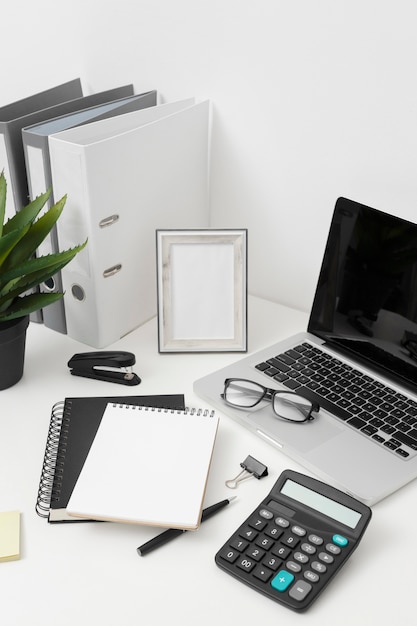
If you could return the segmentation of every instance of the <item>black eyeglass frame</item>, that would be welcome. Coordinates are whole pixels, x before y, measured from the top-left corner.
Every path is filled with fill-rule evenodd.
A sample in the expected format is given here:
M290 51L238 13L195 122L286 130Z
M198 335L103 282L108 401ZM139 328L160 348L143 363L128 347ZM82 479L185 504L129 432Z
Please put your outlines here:
M271 402L273 411L279 418L292 423L303 423L314 420L315 416L311 413L320 411L320 405L316 402L312 401L301 394L291 390L276 390L266 387L257 381L241 378L227 378L224 382L224 392L220 394L223 400L230 406L243 409L246 408L250 409L255 407L264 400L268 400ZM306 400L311 403L311 408L309 412L303 420L293 420L285 417L276 412L273 400L275 396L280 394L291 395L302 397ZM251 405L240 406L231 402L226 399L226 391L229 384L236 381L240 381L258 385L264 392L262 396L255 402Z

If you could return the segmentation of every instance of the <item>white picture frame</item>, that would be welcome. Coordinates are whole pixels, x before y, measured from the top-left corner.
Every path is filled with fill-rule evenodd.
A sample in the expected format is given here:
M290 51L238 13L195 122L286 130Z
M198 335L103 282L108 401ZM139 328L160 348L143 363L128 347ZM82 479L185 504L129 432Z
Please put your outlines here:
M187 229L183 230L156 230L158 318L158 352L247 352L247 229Z

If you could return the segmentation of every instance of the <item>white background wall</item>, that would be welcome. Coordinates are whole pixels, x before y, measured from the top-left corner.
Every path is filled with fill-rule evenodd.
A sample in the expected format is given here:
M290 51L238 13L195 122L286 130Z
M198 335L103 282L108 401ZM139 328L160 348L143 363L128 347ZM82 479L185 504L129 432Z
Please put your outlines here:
M211 216L214 227L249 228L249 289L254 294L306 310L311 303L335 198L342 195L415 221L417 217L417 181L415 160L417 144L417 4L412 0L73 0L64 6L56 0L8 0L9 8L3 7L0 46L2 62L0 106L80 75L86 94L133 81L136 92L157 88L162 102L193 96L211 99L213 107Z

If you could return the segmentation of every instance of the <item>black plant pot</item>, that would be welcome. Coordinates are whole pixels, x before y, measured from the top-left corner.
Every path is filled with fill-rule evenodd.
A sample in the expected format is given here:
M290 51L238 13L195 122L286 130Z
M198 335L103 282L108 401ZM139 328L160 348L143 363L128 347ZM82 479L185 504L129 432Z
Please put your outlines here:
M8 388L14 385L22 378L24 366L26 336L26 332L29 322L29 315L9 321L0 323L0 390Z

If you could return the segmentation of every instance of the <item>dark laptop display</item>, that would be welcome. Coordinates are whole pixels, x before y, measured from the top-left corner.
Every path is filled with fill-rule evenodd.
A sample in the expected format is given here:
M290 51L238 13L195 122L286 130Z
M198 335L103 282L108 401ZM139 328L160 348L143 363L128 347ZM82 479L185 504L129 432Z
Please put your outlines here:
M417 384L417 225L340 197L336 204L309 322L308 331L320 337L335 350L343 351L365 365L377 370L414 389Z

